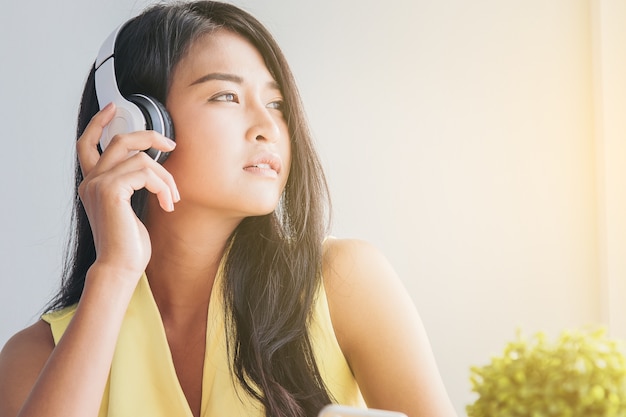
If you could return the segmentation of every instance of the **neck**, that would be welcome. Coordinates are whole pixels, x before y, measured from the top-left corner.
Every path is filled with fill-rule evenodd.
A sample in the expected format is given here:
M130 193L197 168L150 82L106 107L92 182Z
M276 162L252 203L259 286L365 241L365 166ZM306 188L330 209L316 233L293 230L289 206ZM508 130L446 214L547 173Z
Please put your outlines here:
M161 313L164 323L180 324L205 318L214 281L229 238L241 219L226 219L215 216L209 216L205 213L196 216L183 206L170 213L166 213L155 204L150 204L145 223L150 235L152 246L152 255L146 271L153 295Z

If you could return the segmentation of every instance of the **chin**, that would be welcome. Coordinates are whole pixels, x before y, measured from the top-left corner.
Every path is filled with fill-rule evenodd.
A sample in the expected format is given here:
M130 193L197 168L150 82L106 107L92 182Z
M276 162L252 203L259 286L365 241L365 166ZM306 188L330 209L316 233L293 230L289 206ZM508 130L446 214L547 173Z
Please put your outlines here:
M257 200L253 206L249 205L246 208L242 207L241 213L242 213L244 217L258 217L268 215L279 209L279 205L277 201L269 201L265 203L258 201Z
M257 216L261 216L269 214L277 210L280 204L280 195L275 195L268 193L262 194L260 193L255 195L250 193L248 200L248 210L250 213L250 215Z
M262 209L259 210L257 214L254 215L256 216L263 216L271 214L278 209L276 204L272 206Z

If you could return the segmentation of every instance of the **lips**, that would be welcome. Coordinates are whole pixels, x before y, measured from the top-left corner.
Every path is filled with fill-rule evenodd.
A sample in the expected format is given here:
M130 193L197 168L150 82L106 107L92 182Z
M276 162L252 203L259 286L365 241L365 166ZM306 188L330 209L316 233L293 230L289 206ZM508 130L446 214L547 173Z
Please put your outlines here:
M282 167L282 163L280 158L277 154L269 153L263 153L257 155L249 162L245 165L244 170L250 171L263 172L275 172L277 176L280 172Z

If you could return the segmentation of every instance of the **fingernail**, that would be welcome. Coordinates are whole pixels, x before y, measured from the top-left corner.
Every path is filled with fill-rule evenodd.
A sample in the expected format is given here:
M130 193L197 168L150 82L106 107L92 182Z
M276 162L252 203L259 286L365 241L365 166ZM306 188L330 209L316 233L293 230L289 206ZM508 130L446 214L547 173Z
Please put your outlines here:
M165 137L165 138L167 142L171 147L172 148L174 148L176 146L176 142L173 140L169 138Z
M110 109L113 105L113 102L109 102L102 110L102 111L106 111Z

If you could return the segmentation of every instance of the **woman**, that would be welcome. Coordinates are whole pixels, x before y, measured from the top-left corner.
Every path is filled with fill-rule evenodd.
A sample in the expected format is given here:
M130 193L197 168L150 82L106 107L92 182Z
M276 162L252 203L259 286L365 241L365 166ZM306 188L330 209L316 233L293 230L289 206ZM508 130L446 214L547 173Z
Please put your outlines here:
M363 242L326 238L327 189L318 158L312 146L294 80L274 39L256 19L232 5L204 1L154 6L123 26L115 42L115 72L122 95L144 94L164 103L174 125L176 142L150 130L117 134L100 154L99 140L117 113L116 105L97 106L95 66L85 85L78 124L75 225L63 286L43 319L11 338L0 355L0 417L31 416L314 416L326 404L334 402L403 411L410 416L454 416L417 313L391 267L379 252ZM149 149L171 154L162 165L140 150Z

